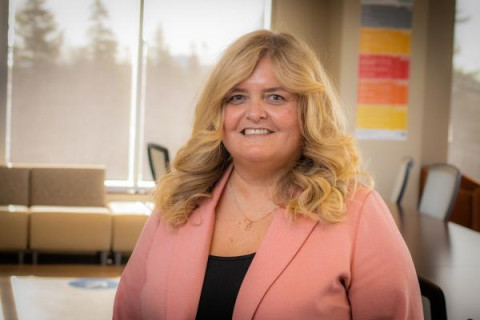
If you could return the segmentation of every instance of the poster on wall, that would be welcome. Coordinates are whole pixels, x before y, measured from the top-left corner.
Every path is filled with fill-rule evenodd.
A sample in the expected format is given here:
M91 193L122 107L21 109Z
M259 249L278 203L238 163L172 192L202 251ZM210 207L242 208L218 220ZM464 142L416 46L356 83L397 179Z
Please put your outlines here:
M413 0L362 0L359 58L359 64L356 117L356 129L355 133L358 139L379 140L406 140L408 131L407 123L408 116L409 68L410 64L411 42L411 29Z

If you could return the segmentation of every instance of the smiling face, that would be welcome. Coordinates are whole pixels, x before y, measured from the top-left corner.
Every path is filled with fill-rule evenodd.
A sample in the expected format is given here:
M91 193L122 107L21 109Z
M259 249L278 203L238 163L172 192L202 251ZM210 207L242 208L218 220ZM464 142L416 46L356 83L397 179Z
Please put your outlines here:
M299 127L298 104L296 95L288 91L279 83L274 74L272 62L269 56L261 59L254 71L250 76L232 89L225 99L223 127L224 131L223 143L233 158L234 163L245 165L261 165L265 164L279 169L284 166L297 160L300 154L302 137Z

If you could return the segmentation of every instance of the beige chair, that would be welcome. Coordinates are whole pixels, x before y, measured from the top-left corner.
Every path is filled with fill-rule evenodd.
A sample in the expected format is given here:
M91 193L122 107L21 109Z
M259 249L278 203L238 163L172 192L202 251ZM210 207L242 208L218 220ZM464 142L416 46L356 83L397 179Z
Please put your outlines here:
M101 264L105 264L111 247L112 219L110 211L105 204L105 190L104 186L105 172L104 168L92 167L85 168L57 167L39 167L31 169L30 245L33 263L37 263L39 253L100 253Z
M425 214L441 220L448 221L450 217L458 192L461 178L461 174L458 168L450 164L442 163L428 166L426 181L422 191L419 207L419 211L423 214Z
M29 178L30 168L25 168L0 166L0 252L18 252L18 262L23 264L24 255L28 248L28 231L29 215L28 211L29 199Z
M463 226L474 230L480 233L480 181L468 176L462 173L457 196L448 221L450 221ZM426 180L429 167L426 166L421 168L420 194L422 193Z

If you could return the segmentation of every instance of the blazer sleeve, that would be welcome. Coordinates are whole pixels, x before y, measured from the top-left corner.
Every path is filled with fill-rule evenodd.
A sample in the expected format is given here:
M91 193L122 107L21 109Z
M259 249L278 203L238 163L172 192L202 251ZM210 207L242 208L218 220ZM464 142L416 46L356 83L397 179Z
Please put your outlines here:
M121 320L126 319L142 319L141 300L141 296L143 287L146 280L146 266L149 250L159 224L159 220L156 213L152 213L148 219L141 233L134 250L122 274L115 297L113 315L113 319L117 319Z
M362 319L423 319L421 296L418 281L413 262L407 247L394 221L388 208L378 193L373 191L367 195L359 214L356 229L354 248L351 265L351 280L348 293L352 309L352 319Z

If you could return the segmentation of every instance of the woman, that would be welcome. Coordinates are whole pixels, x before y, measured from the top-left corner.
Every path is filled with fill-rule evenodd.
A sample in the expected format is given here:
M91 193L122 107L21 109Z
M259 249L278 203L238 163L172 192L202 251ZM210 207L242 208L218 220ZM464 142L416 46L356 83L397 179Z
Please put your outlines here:
M357 180L364 175L359 169L358 156L352 138L345 133L339 107L326 75L311 49L290 35L261 30L245 35L230 46L214 69L197 104L192 136L176 157L170 173L161 180L155 192L157 213L150 217L122 276L115 300L114 318L121 319L365 319L421 319L422 311L418 283L410 255L385 204L377 193Z

